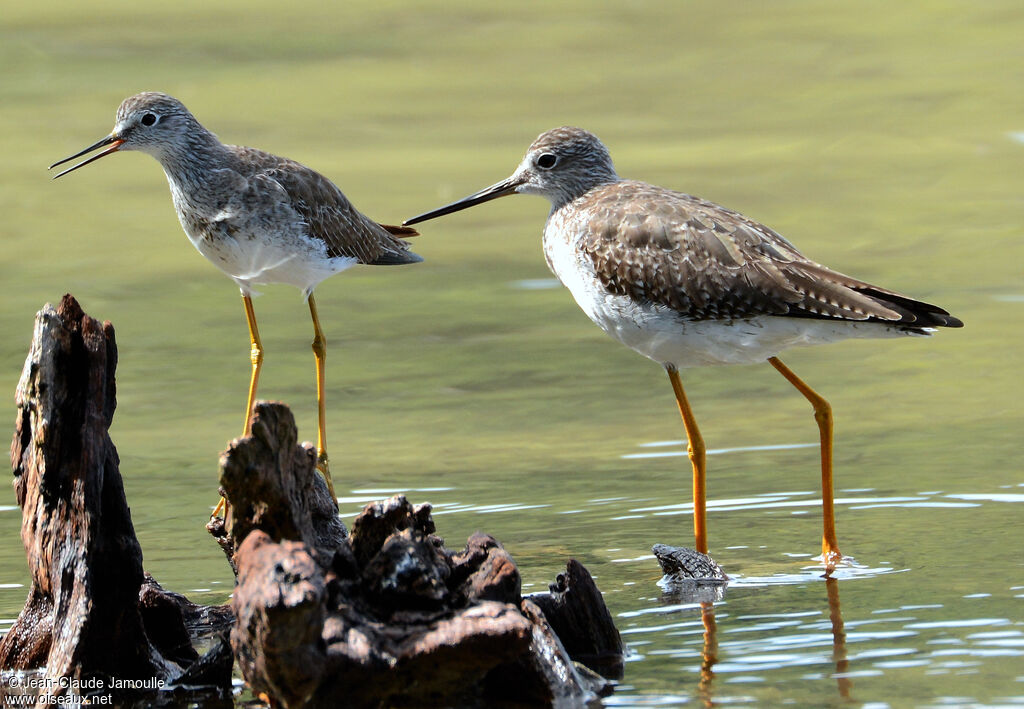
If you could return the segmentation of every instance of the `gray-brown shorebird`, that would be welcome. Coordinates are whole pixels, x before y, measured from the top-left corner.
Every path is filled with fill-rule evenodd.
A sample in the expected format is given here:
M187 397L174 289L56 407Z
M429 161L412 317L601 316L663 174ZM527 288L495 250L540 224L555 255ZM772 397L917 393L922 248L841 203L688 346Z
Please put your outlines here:
M935 327L961 327L963 323L940 308L849 277L809 260L778 233L736 212L700 198L649 184L618 178L607 148L591 132L566 126L539 135L511 177L456 202L405 221L407 226L514 193L535 194L548 198L552 205L543 234L543 246L548 266L593 321L615 339L666 368L683 420L693 472L694 525L697 551L707 554L705 446L678 374L680 368L768 361L811 402L820 433L823 515L823 562L831 569L842 557L836 537L833 503L832 422L831 406L778 359L777 354L790 346L826 343L847 338L888 337L931 334Z
M251 299L256 284L285 283L301 288L313 321L318 411L318 465L334 497L326 447L325 394L324 388L326 344L312 291L323 279L356 265L399 265L423 261L400 236L416 236L414 229L379 224L357 211L342 192L326 177L294 161L249 147L223 144L193 116L179 100L161 93L145 92L125 99L117 110L114 127L110 134L87 148L50 166L52 168L106 146L101 152L56 175L55 179L114 152L132 150L148 153L159 161L167 176L175 209L185 233L199 252L236 282L241 290L250 336L251 373L243 433L248 435L258 381L264 354ZM224 507L222 499L213 515Z

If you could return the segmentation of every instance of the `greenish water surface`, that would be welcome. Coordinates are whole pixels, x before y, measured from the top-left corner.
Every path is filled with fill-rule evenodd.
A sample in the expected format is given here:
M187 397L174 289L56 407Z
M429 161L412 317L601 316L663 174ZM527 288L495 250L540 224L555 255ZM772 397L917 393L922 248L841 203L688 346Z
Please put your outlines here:
M141 153L114 156L52 184L44 167L107 134L119 100L140 90L161 90L179 97L220 138L290 156L332 177L363 212L393 223L490 184L510 173L535 135L559 124L581 124L607 142L620 174L705 196L775 227L811 257L846 273L945 306L968 325L930 339L850 342L782 356L835 407L838 539L855 561L829 588L812 560L820 548L816 431L807 403L768 366L689 370L683 377L709 449L709 535L713 554L736 580L703 623L699 607L660 592L652 543L691 544L689 473L671 391L661 369L611 341L587 320L547 271L538 242L548 205L536 197L509 198L424 226L414 248L427 261L404 269L358 268L325 282L316 293L328 341L328 410L333 470L347 520L366 502L397 492L434 504L439 532L456 548L477 528L498 536L515 556L528 591L543 589L572 555L593 571L631 651L622 683L607 705L664 706L701 702L809 706L1024 705L1024 471L1020 324L1024 308L1024 7L1019 3L470 2L226 3L75 3L64 1L6 6L0 19L0 212L0 392L14 392L39 307L71 291L91 315L114 322L120 353L117 413L112 431L147 569L163 584L203 602L223 602L231 592L231 574L202 527L216 496L217 454L241 428L248 369L248 339L237 289L191 248L176 221L160 168ZM305 438L315 438L315 398L308 312L295 289L271 286L255 303L266 351L261 395L290 403ZM12 491L0 512L0 614L10 623L22 605L28 580Z

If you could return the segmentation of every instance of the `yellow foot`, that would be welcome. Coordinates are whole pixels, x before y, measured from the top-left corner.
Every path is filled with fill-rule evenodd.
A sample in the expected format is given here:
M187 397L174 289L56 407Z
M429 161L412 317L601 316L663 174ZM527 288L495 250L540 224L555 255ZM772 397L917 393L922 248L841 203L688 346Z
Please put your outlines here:
M216 518L226 511L226 498L221 497L211 516L211 519Z
M321 451L318 455L317 464L317 468L323 477L326 483L332 499L337 500L337 496L334 489L332 479L330 473L328 456L326 451Z
M835 566L843 560L843 555L840 551L837 546L832 546L827 544L823 544L822 557L823 564L828 572L834 570Z

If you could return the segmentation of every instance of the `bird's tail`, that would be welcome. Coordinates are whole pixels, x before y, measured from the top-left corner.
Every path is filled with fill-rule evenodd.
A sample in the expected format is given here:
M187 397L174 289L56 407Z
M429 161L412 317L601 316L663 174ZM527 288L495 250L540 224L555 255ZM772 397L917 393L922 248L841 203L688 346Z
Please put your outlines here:
M965 324L958 318L949 314L946 310L926 302L916 300L888 291L868 287L855 289L859 292L878 302L901 315L901 323L912 324L911 328L929 328L942 327L959 328Z

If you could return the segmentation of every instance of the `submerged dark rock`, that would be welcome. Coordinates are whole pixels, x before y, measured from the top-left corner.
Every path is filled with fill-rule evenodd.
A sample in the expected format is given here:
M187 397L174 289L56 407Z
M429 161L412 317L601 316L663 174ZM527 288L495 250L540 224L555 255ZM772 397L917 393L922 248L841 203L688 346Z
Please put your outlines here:
M677 547L661 544L657 544L652 547L652 551L659 563L665 575L659 583L665 592L677 599L689 602L714 602L724 598L729 579L722 569L710 556L687 547Z
M723 585L728 583L728 577L717 563L708 555L687 547L676 547L663 544L657 544L652 547L652 552L657 559L664 573L675 581L688 581L711 585Z

